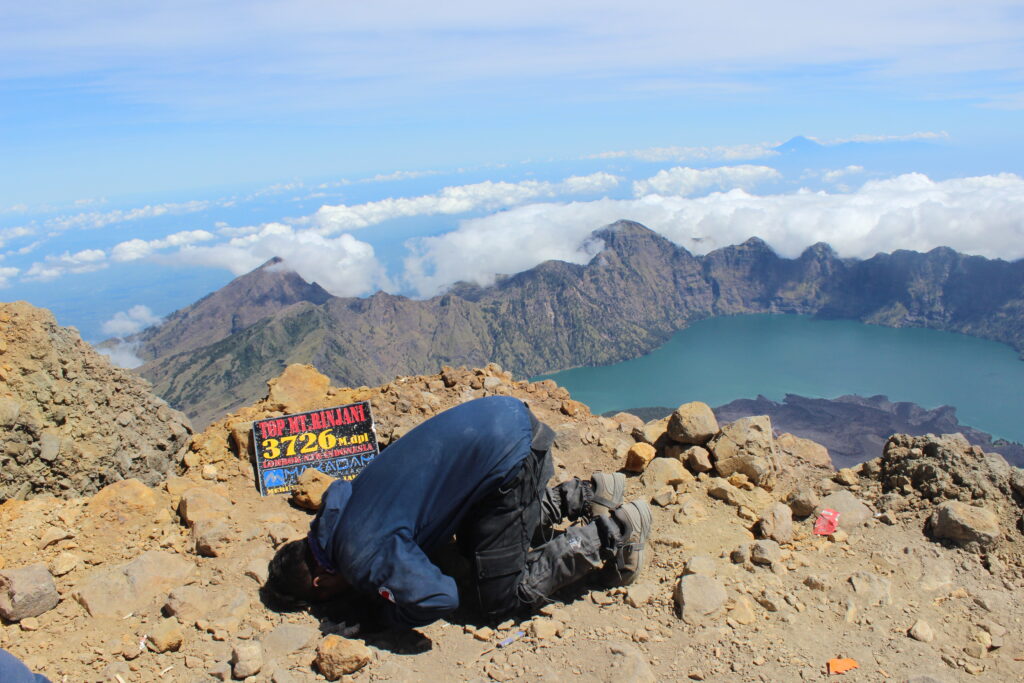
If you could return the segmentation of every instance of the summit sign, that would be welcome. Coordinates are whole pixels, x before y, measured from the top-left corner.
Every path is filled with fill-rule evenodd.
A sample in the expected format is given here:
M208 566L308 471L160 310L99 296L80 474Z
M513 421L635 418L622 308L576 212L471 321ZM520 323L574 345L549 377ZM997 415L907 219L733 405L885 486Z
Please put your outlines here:
M293 489L302 473L310 466L335 478L351 480L378 455L379 451L369 401L352 404L266 419L254 422L255 465L261 494L285 493Z

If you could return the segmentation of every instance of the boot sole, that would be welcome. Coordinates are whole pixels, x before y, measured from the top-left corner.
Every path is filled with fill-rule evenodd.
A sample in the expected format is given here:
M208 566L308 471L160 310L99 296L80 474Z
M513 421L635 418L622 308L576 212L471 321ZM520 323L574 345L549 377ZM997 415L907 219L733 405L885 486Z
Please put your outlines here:
M611 492L610 496L595 496L591 503L592 517L611 512L621 506L624 500L626 480L625 475L617 472L612 474L599 472L591 476L595 481L595 490L598 479L606 485L601 488L608 488Z
M635 541L630 541L629 545L633 546L633 552L636 559L636 569L631 572L622 572L622 585L631 585L645 568L647 556L647 541L650 535L653 523L652 512L648 502L639 499L624 506L623 510L629 521L634 533L639 533L639 538Z

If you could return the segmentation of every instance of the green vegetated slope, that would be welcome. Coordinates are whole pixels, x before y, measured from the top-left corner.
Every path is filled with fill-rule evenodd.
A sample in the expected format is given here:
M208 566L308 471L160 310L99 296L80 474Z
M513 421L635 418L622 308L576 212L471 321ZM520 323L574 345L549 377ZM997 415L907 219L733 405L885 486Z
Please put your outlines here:
M863 260L840 259L827 244L815 244L796 259L783 259L757 238L697 257L637 223L622 221L594 233L606 246L587 266L550 261L484 288L462 283L442 295L419 301L380 292L367 298L323 297L323 290L272 263L238 279L138 339L142 357L151 360L140 370L159 394L202 424L261 395L265 381L291 362L312 363L336 383L354 386L384 382L394 376L433 372L443 365L482 365L493 361L523 376L575 366L613 363L651 351L688 323L711 316L750 313L796 313L855 319L891 326L924 326L986 337L1024 349L1024 264L967 256L942 248L926 253L900 251ZM233 306L245 312L245 323L225 325L222 318ZM252 306L247 292L261 292L260 306ZM214 302L221 315L207 312Z

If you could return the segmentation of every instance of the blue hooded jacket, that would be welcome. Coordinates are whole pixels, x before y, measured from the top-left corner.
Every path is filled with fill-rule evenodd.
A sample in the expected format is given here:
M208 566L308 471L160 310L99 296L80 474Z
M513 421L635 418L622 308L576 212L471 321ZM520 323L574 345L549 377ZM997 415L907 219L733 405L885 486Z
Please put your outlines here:
M320 511L312 523L308 539L314 555L326 569L341 574L358 591L380 595L389 622L396 627L424 626L455 610L460 605L455 581L442 573L426 555L452 537L463 518L476 503L510 478L531 450L533 418L524 402L510 397L494 396L467 402L427 420L387 448L352 481L335 480L328 488Z

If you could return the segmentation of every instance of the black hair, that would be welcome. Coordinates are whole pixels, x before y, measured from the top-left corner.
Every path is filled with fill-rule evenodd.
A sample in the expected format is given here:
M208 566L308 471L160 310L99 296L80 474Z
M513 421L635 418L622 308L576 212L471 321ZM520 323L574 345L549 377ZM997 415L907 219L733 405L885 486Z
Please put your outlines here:
M296 609L309 605L315 598L312 569L314 561L306 539L289 541L279 549L268 565L268 578L266 587L275 598L286 606Z

